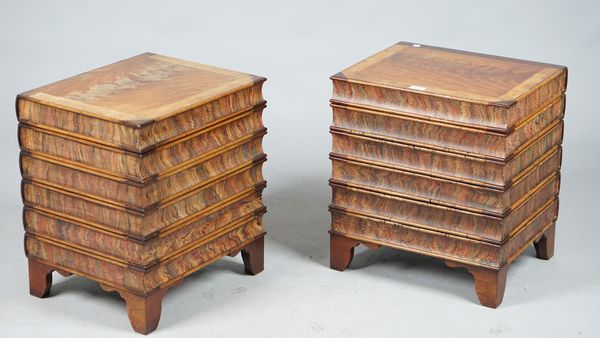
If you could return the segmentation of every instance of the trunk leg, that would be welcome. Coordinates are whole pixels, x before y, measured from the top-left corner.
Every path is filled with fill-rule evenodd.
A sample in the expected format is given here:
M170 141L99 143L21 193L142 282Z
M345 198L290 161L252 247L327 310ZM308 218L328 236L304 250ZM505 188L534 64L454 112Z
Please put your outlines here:
M552 257L554 253L555 239L555 224L551 225L538 240L534 242L534 245L536 252L537 257L541 259L548 260Z
M264 270L264 236L256 239L252 242L244 247L241 251L242 257L244 264L245 272L250 275L255 275L259 273Z
M450 267L465 267L474 278L476 292L481 305L492 308L497 308L501 303L503 299L506 283L509 264L507 264L498 270L484 268L460 264L447 261L446 265Z
M343 271L348 268L353 258L354 252L354 248L361 243L357 241L334 233L330 233L330 268L339 271Z
M117 291L121 297L125 300L129 319L134 331L145 335L155 330L157 327L161 316L162 300L168 288L161 289L157 289L145 296L138 295L127 291L115 289L105 285L101 285L104 290L109 291Z
M43 298L49 295L52 283L52 273L55 269L51 267L31 259L29 259L28 262L29 278L30 294L36 297Z

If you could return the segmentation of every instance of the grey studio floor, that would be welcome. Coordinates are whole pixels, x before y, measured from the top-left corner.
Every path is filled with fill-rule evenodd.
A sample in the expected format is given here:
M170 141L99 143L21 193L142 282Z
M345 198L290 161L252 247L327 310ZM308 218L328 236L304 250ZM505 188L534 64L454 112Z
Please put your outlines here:
M264 220L266 235L265 271L256 276L245 276L240 257L227 257L187 278L180 286L169 291L164 300L161 321L154 337L600 337L600 265L599 261L600 225L593 217L600 211L599 187L600 159L599 113L600 9L598 1L451 1L360 1L223 2L77 1L1 2L0 7L0 146L0 204L2 220L0 236L0 337L136 337L128 322L124 302L114 293L106 293L95 283L79 277L55 277L51 297L43 300L29 296L24 252L14 100L17 93L147 51L267 76L264 92L268 105L263 118L269 130L264 147L269 159L264 168L268 186L263 195L268 212ZM329 76L400 40L567 65L569 78L560 204L555 257L549 261L536 260L532 246L510 267L503 305L494 310L478 305L471 276L464 270L446 268L440 260L385 248L373 252L359 246L350 269L342 273L328 269L328 236L330 191L328 187L331 113L328 102L331 91Z

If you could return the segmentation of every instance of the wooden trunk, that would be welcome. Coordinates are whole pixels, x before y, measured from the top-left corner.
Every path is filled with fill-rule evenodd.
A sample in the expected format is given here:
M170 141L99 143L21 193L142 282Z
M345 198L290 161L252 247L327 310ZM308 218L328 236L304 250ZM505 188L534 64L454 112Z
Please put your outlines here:
M18 95L16 105L19 122L20 166L22 175L23 221L25 229L25 251L29 260L30 290L32 295L43 297L49 294L52 270L64 275L75 274L97 281L108 291L117 291L125 299L131 323L135 331L146 334L156 329L160 318L161 300L168 288L175 285L186 276L226 255L242 254L246 273L255 274L263 270L263 237L262 216L266 210L260 197L266 184L262 176L262 165L266 159L261 144L266 131L262 123L262 112L265 106L261 91L264 78L153 54L147 53Z
M331 268L345 270L351 262L354 247L361 243L373 248L384 245L445 259L450 267L463 266L475 276L476 290L483 306L496 307L502 302L507 267L529 244L535 243L539 258L549 259L552 254L558 206L567 72L566 67L401 42L356 64L331 77L334 89L331 104L333 111L333 147L330 157L333 167L330 183L332 187Z

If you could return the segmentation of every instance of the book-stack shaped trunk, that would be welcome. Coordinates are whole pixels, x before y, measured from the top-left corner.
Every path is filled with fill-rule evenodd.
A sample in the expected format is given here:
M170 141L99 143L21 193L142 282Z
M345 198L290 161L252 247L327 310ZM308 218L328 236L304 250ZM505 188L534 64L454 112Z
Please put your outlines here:
M557 216L567 72L565 67L406 43L399 43L333 76L333 95L331 102L333 113L333 149L330 156L334 170L330 182L332 188L331 267L343 271L350 264L354 247L361 243L373 248L383 245L441 258L450 266L465 266L474 276L480 303L496 308L502 300L508 265L531 243L535 243L538 257L548 259L553 255L555 223Z
M66 275L75 274L100 282L104 289L118 291L126 301L131 324L136 331L146 334L156 328L160 315L161 299L166 290L184 277L226 255L234 255L241 251L247 273L254 274L263 270L263 231L261 219L265 211L260 195L266 184L260 169L266 159L261 141L266 132L261 116L265 104L261 91L264 78L147 53L18 95L16 105L19 124L20 161L24 207L25 248L29 263L31 294L42 297L49 294L52 270Z

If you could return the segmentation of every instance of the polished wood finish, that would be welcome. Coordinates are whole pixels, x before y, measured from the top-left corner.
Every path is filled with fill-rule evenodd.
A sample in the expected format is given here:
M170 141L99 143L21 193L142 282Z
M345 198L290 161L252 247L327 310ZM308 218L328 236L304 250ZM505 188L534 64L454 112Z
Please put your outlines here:
M481 304L487 307L496 308L499 306L503 299L506 283L509 264L504 265L503 267L497 270L478 267L470 265L462 264L450 261L446 261L446 266L453 268L464 267L473 276L475 283L475 289L478 297Z
M142 296L118 289L102 284L100 284L103 289L108 292L116 291L126 303L128 316L132 327L137 332L145 335L155 330L158 326L161 314L162 304L162 300L167 290L166 288L158 288L148 295Z
M36 261L29 259L28 262L29 278L30 290L30 294L36 297L43 298L47 297L50 293L51 286L52 282L52 272L55 271L61 274L62 276L67 277L72 274L63 270L53 268L45 265Z
M135 331L144 334L146 334L156 329L160 316L162 299L169 287L173 287L179 284L184 276L192 272L188 272L171 281L149 291L145 292L124 288L119 284L96 276L92 276L80 271L68 270L76 274L99 282L103 289L107 291L117 291L126 303L128 313L131 324ZM29 258L30 276L30 286L31 294L37 297L43 298L49 295L52 282L51 274L55 270L65 276L71 275L71 273L57 267L52 263L46 261L42 262ZM262 260L263 256L261 251L264 237L261 236L251 242L240 248L234 248L234 250L245 252L244 263L248 274L254 275L262 271ZM106 273L118 273L115 269ZM62 254L68 259L72 258L67 255ZM197 266L194 271L202 267L203 266ZM99 261L92 263L97 265Z
M22 175L23 222L25 229L25 251L30 263L30 288L33 295L43 297L49 294L52 271L79 275L98 282L108 291L117 291L126 302L130 321L135 331L144 334L155 330L160 319L162 299L168 289L180 283L183 278L225 256L241 252L246 273L255 275L264 269L264 234L261 218L266 211L261 196L266 183L262 175L262 165L267 160L261 144L266 131L261 119L265 104L262 94L264 78L153 54L147 53L17 95L16 106L19 123L20 167Z
M509 212L504 215L496 216L429 203L369 190L341 185L336 182L331 182L333 193L332 203L335 210L347 210L368 215L374 215L379 218L423 228L438 230L492 243L501 243L507 240L523 223L528 221L529 217L548 205L548 201L552 199L559 191L559 180L557 175L551 175Z
M207 182L207 184L160 205L146 212L140 212L89 197L80 195L38 182L25 180L22 184L22 194L25 205L93 224L97 227L118 234L123 234L129 237L143 241L148 240L174 225L195 217L207 207L220 201L244 193L252 191L261 192L265 185L261 172L261 163L234 169L219 181Z
M147 293L138 293L117 287L113 284L106 284L102 281L93 277L86 275L81 275L87 278L91 278L100 282L100 286L106 291L111 292L116 292L122 297L126 304L128 316L132 327L137 332L143 334L148 334L156 329L160 320L162 304L162 299L166 294L168 289L178 285L181 280L176 281L154 289ZM66 277L72 275L71 273L40 262L29 258L29 266L30 294L43 299L49 295L52 284L52 272L55 271ZM238 253L241 251L246 273L250 275L256 275L264 269L263 260L264 237L261 236L237 251Z
M245 272L249 275L256 275L264 270L264 237L260 237L244 247L241 251L241 255L244 263L244 268Z
M346 158L359 159L369 163L375 163L385 166L416 172L427 172L430 176L468 183L504 189L520 174L534 163L541 156L562 143L564 122L557 120L536 137L531 139L529 145L506 161L483 160L479 158L463 155L381 139L365 135L350 134L332 127L331 132L333 136L333 153ZM436 163L435 167L430 165Z
M354 65L331 77L334 86L331 104L333 115L331 130L333 145L330 157L332 161L331 246L331 268L342 271L349 266L355 245L383 245L436 257L448 261L448 265L465 267L474 277L476 290L482 305L496 308L502 301L508 267L529 245L535 244L538 258L550 258L553 252L554 232L558 211L567 71L566 67L401 42Z
M533 216L531 221L523 224L507 241L500 243L492 243L453 234L433 229L421 228L351 211L342 211L331 208L332 216L332 231L336 234L357 240L362 243L367 242L405 250L439 258L460 261L476 266L497 269L517 258L519 254L537 238L541 236L545 230L553 224L556 217L557 203L553 201L537 214Z
M372 250L377 250L381 245L366 241L360 241L338 234L333 231L330 231L330 267L335 270L340 271L346 270L350 265L354 255L354 248L361 244Z
M143 184L148 183L183 169L200 160L201 156L207 156L223 150L235 142L245 139L255 138L265 134L265 129L262 124L262 108L242 113L224 121L218 125L210 127L147 152L141 156L136 153L101 145L82 139L78 139L40 128L21 124L19 128L19 142L23 150L51 158L61 162L84 168L112 177L117 180L125 179L133 183Z
M436 177L422 173L408 171L397 168L378 165L333 154L330 157L333 167L332 177L330 181L333 185L346 186L399 197L408 197L423 202L433 202L437 205L452 207L459 207L466 210L491 216L502 217L507 215L523 203L523 197L530 196L546 183L548 179L556 175L556 171L560 166L562 149L558 147L550 150L525 170L522 175L512 180L506 189L499 189L495 187L477 185L464 182L458 182Z
M219 153L210 154L206 157L189 164L181 170L161 176L146 184L136 184L126 180L100 174L96 171L67 164L41 154L22 151L20 158L22 176L27 179L48 185L59 186L81 195L91 196L97 199L141 212L146 212L175 198L186 192L196 189L227 174L233 168L246 167L254 163L259 163L265 159L262 149L262 134L254 137L230 144L228 148Z
M207 125L215 120L263 103L261 88L265 78L150 53L146 53L20 94L17 98L17 115L20 121L33 125L42 125L49 129L61 130L66 134L75 134L81 137L142 153L161 144Z
M501 132L509 134L519 122L527 119L552 98L560 96L566 90L567 67L559 66L448 49L405 42L400 42L364 60L331 77L334 88L332 101L379 111L401 112L425 119Z
M330 267L335 270L342 271L346 270L349 266L353 258L354 252L354 248L360 244L358 241L330 232Z
M553 257L554 253L555 231L555 224L545 231L543 235L536 241L534 243L535 248L537 257L541 259L548 260Z
M176 224L171 228L165 229L156 236L146 241L140 241L127 236L107 232L89 223L85 223L44 211L28 207L24 209L23 217L26 231L41 238L50 238L62 242L68 242L71 247L83 248L87 251L96 253L122 263L142 268L148 268L162 261L173 254L193 245L199 240L215 234L232 226L249 222L256 219L260 220L265 211L259 196L249 193L206 208L200 214L186 222Z
M530 117L517 125L512 133L506 134L488 130L432 121L427 121L401 112L395 113L370 110L332 102L333 116L333 127L342 131L349 133L360 130L362 135L371 135L375 137L417 146L422 146L463 155L498 161L504 161L514 156L516 152L550 124L564 116L565 104L565 96L561 95L540 109ZM398 138L399 133L403 138Z

